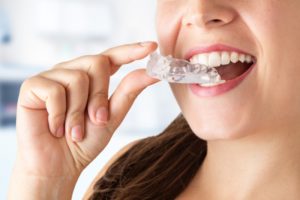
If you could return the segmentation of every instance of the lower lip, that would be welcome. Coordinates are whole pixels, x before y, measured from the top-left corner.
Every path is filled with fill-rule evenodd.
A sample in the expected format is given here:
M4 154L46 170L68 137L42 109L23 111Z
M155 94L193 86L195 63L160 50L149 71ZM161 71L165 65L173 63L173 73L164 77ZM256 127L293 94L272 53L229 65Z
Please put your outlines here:
M255 66L255 64L254 64L245 72L241 75L235 78L236 79L229 80L222 84L210 87L204 87L197 84L190 84L188 85L192 92L194 94L199 97L213 97L219 95L220 95L229 91L236 87L248 76L251 71Z

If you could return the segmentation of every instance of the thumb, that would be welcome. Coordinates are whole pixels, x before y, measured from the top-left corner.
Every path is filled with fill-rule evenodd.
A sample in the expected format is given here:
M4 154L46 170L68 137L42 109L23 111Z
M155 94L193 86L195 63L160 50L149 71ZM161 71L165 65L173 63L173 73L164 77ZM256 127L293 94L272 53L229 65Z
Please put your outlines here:
M153 84L158 82L160 80L148 76L145 69L138 69L128 74L121 82L111 97L109 101L109 113L110 119L108 123L109 128L112 130L116 130L125 117L132 105L137 96L147 87Z

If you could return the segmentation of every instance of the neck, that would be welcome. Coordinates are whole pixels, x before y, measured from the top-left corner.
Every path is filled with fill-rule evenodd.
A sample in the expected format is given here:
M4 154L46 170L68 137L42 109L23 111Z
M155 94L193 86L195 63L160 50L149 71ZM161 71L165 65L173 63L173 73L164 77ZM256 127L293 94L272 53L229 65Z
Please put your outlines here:
M232 140L208 141L208 152L203 164L195 178L195 187L201 188L202 193L208 194L208 199L227 199L260 199L267 196L270 199L300 199L300 133L300 129L295 130L286 130L279 132L270 132L267 134L259 133L239 139ZM208 191L213 191L211 195Z

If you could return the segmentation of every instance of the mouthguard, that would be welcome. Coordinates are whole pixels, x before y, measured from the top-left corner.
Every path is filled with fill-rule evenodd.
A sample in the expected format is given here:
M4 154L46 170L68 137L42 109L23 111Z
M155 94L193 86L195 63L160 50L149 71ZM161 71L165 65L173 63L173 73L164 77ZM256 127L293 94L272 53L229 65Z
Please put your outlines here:
M150 55L150 58L147 64L147 72L151 77L167 81L171 83L195 84L199 84L205 86L211 86L220 84L225 82L218 73L218 71L214 68L199 64L192 64L186 60L182 59L173 58L172 56L163 56L155 52Z

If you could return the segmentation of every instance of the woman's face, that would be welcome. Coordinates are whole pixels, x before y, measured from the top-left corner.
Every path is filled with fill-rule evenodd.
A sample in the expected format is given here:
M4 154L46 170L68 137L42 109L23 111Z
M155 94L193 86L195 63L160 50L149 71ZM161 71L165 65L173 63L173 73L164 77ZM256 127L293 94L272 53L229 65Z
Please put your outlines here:
M237 84L231 84L233 88L228 90L221 87L202 88L198 86L185 84L171 84L172 90L184 115L192 129L200 138L208 140L217 139L236 138L259 132L268 132L286 130L287 127L296 128L300 115L300 64L297 60L300 54L300 0L182 0L157 0L157 31L161 53L165 55L171 54L175 57L187 59L196 54L209 53L205 55L210 59L211 52L218 52L222 58L221 52L227 52L230 57L233 52L242 53L252 56L254 63L245 78ZM236 77L235 73L239 74L244 71L243 64L232 65L227 72L227 77Z

